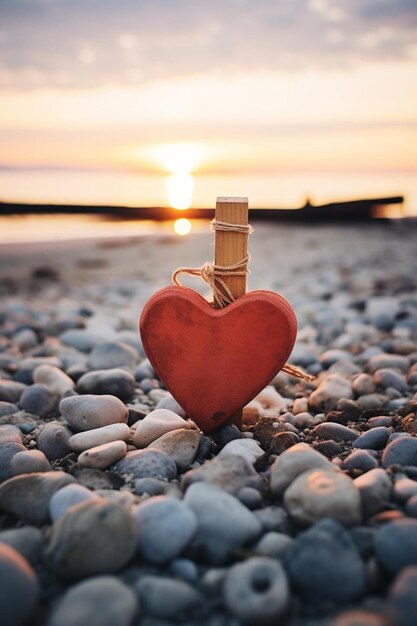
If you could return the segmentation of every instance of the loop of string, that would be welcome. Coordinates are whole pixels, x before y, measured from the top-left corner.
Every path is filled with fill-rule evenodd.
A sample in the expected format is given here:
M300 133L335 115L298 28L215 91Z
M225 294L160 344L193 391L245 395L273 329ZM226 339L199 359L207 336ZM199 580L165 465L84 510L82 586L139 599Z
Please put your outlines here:
M211 287L214 302L218 307L223 308L235 301L234 296L222 277L229 275L248 275L250 271L247 266L250 258L249 253L246 256L236 263L226 266L222 266L207 262L200 268L179 268L172 274L172 280L178 287L182 285L178 278L180 274L185 274L202 278ZM233 224L213 219L211 223L211 231L236 232L249 235L255 231L250 224ZM308 382L312 382L315 378L297 367L287 363L282 367L282 371L291 376L302 379Z

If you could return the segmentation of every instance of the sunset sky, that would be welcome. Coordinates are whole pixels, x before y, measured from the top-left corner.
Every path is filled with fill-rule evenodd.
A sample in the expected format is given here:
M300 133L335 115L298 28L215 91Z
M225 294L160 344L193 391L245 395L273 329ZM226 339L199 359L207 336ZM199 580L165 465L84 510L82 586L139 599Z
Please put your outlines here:
M151 0L0 0L0 196L14 199L22 199L17 173L27 173L28 189L39 190L32 178L36 172L92 174L105 170L158 180L158 176L194 176L199 192L193 203L209 204L213 187L203 181L244 180L244 176L273 177L308 172L327 176L360 173L380 173L382 181L406 172L409 182L417 171L417 14L416 0ZM136 202L161 202L161 191L150 183ZM279 189L274 196L263 204L280 202ZM62 201L72 197L63 189ZM238 189L236 195L247 195L246 189ZM46 192L33 198L48 199Z

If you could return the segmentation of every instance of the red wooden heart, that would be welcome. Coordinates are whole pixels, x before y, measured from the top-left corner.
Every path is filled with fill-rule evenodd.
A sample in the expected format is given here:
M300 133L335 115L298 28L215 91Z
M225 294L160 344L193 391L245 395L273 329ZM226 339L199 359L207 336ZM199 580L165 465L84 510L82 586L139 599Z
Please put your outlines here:
M144 349L154 369L179 404L204 432L209 432L228 421L233 414L252 399L267 385L286 362L295 343L297 324L295 315L287 301L275 293L267 291L252 291L223 309L215 309L200 295L191 289L180 286L172 286L160 290L149 299L144 308L140 320L140 331Z

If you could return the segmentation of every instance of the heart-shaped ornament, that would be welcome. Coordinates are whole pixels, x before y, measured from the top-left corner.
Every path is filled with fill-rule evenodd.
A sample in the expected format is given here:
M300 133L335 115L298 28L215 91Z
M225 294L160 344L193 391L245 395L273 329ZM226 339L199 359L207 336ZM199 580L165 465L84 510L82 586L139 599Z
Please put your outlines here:
M277 294L264 290L250 292L223 309L216 309L199 294L191 289L180 286L171 286L158 291L146 303L140 319L140 332L144 349L154 369L179 404L204 432L210 432L230 419L236 411L246 405L268 384L287 361L296 339L297 325L295 314L287 301Z

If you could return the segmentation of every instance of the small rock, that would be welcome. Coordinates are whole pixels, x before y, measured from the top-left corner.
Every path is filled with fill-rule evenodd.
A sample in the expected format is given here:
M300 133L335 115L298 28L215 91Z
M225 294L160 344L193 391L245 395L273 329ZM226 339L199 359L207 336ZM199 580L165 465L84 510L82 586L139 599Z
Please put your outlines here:
M86 450L79 455L78 462L82 467L101 469L106 469L125 456L127 452L127 444L123 441L112 441Z
M322 468L309 470L298 476L285 492L284 497L284 504L286 509L295 520L302 525L309 525L325 517L330 517L340 521L348 526L359 523L361 519L361 504L360 495L350 478L339 472Z
M148 449L156 449L164 452L174 460L179 469L188 469L195 459L199 446L202 434L199 431L183 428L168 432L149 444Z
M39 450L31 450L29 451L22 451L14 455L11 461L11 467L12 475L15 476L21 474L27 474L35 472L47 472L52 470L52 468L44 453Z
M404 376L401 375L393 369L383 368L376 371L373 376L373 380L377 386L383 388L381 389L393 388L397 390L402 393L408 391L408 386Z
M78 392L82 394L95 394L99 395L106 394L115 396L122 400L128 400L133 396L135 388L135 377L129 372L119 368L108 369L92 371L85 374L78 380L77 387Z
M136 534L134 522L131 516L124 508L114 504L91 501L87 501L74 506L55 522L53 526L49 545L47 551L47 557L56 573L64 579L75 580L90 576L116 572L127 564L135 552Z
M195 534L197 526L197 521L193 512L181 501L163 496L157 496L149 499L139 505L134 512L133 516L137 527L137 545L140 556L152 563L159 564L168 562L178 556L189 543Z
M269 558L260 556L250 558L231 567L226 576L224 587L224 601L227 608L234 616L245 622L256 623L270 622L279 619L286 609L290 595L287 577L283 568L279 563Z
M79 484L69 484L56 491L50 500L49 505L49 510L50 516L53 522L57 521L61 517L73 506L88 500L101 500L101 498L94 492Z
M54 493L63 487L71 483L75 483L75 479L70 475L60 471L50 471L52 472L25 474L11 478L0 485L0 509L8 513L12 513L18 517L31 523L38 523L40 524L49 522L49 502Z
M376 556L378 560L387 571L392 574L397 574L404 568L411 565L417 565L417 520L405 518L396 520L381 527L376 534L374 544Z
M402 478L397 480L394 485L393 494L396 500L403 503L410 499L413 496L417 495L417 481L406 478Z
M43 536L40 529L32 526L25 526L25 527L6 530L0 532L0 544L6 544L21 554L31 565L35 565L40 559L43 547Z
M48 388L52 393L57 394L62 397L63 396L74 389L74 382L68 375L58 368L44 363L36 368L33 373L33 380L35 384L42 384L48 387Z
M235 424L224 424L215 430L212 434L213 441L221 448L222 448L230 442L236 440L243 438L243 434Z
M139 611L138 601L135 594L129 587L113 576L98 576L72 586L60 601L52 614L47 626L77 626L89 624L96 626L131 626Z
M384 368L397 369L403 373L407 373L410 364L408 358L402 356L391 354L382 353L372 356L369 360L367 366L368 371L373 374L378 370Z
M0 544L0 614L2 619L2 623L6 626L20 626L28 620L38 601L40 590L36 574L24 557L11 547L5 544Z
M130 346L122 342L118 342L106 342L99 345L94 348L89 357L87 363L91 370L111 369L125 366L133 369L138 359L138 354L136 350Z
M417 496L412 496L407 502L405 506L405 511L408 516L415 518L417 518Z
M373 428L359 436L353 443L353 447L357 448L366 449L378 450L383 449L386 444L391 433L390 429L383 426Z
M62 414L69 424L71 428L77 431L86 431L92 429L101 427L115 423L127 423L128 417L128 410L121 400L111 395L89 395L66 397L61 401L59 407Z
M259 458L265 453L260 447L258 443L254 440L245 438L247 439L237 439L226 444L222 449L219 454L219 456L235 455L239 455L246 459L249 463L254 464L258 458Z
M0 417L3 417L7 415L11 415L19 411L19 409L17 405L9 402L0 401Z
M168 480L176 478L177 474L177 469L174 460L164 452L154 449L147 449L128 452L126 456L115 464L115 470L121 474L126 474L131 475L135 478L151 477L158 478L164 478Z
M26 448L20 443L16 443L12 441L13 442L0 443L0 482L4 481L13 476L12 465L11 465L14 455L20 452L26 452Z
M158 618L180 620L189 619L192 611L203 605L203 599L200 593L187 583L183 581L160 576L156 576L144 575L139 578L135 588L143 605L145 614Z
M261 507L263 503L262 496L259 491L251 487L242 487L237 494L239 501L251 510Z
M59 339L64 344L72 347L81 352L89 352L96 346L106 340L106 337L87 329L80 329L76 328L67 330L60 335Z
M50 461L63 458L70 452L69 441L71 437L71 431L63 424L58 422L46 424L39 433L37 442L39 450L41 450Z
M354 480L354 484L359 491L361 497L362 509L363 513L366 518L376 514L383 510L390 499L392 489L392 485L388 476L384 470L380 468L374 468Z
M27 385L22 383L8 380L0 380L0 400L9 403L18 403L23 393L27 389Z
M91 448L114 441L123 441L128 442L130 435L130 429L126 424L116 423L75 434L70 438L68 443L71 450L78 452L82 452Z
M294 545L295 541L293 538L283 533L272 531L268 531L256 545L254 549L256 554L269 557L276 559L283 560L290 548Z
M387 445L382 456L382 464L385 468L391 465L410 466L417 466L417 438L409 436L401 437L396 439Z
M313 429L312 434L315 437L325 440L330 439L335 441L339 441L346 442L353 441L358 438L358 433L352 429L349 428L341 424L332 422L326 422L318 425Z
M337 374L330 374L322 380L317 388L313 391L308 400L309 406L311 408L317 412L324 411L326 412L335 408L340 398L346 398L351 399L353 396L351 385L348 380Z
M162 409L169 410L175 413L184 419L186 417L186 413L178 403L172 396L171 394L168 394L158 402L155 409Z
M22 394L19 402L19 406L26 411L41 417L45 417L56 412L58 406L59 398L58 394L52 392L46 385L40 384L35 384L26 388Z
M325 519L317 523L312 527L298 536L294 545L287 553L286 563L291 581L301 598L313 604L322 604L348 602L361 596L366 591L366 569L353 542L345 528L338 521L331 519Z
M169 567L169 571L172 575L192 584L197 583L199 578L199 573L197 565L189 559L181 558L177 558L171 562Z
M199 467L189 471L183 475L182 481L182 485L185 489L191 484L201 481L218 486L230 493L237 494L242 487L252 487L259 490L263 490L263 480L255 470L252 464L242 457L237 455L227 455L223 457L218 456L211 460L207 461Z
M343 461L341 466L343 470L355 471L359 471L362 473L367 472L373 469L378 467L378 462L376 458L366 450L359 450L359 449L351 452Z
M185 504L193 511L197 519L198 526L194 541L196 546L211 563L220 564L224 562L233 550L255 540L261 534L261 525L254 515L234 497L213 484L199 482L192 485L187 489L184 500Z
M277 498L281 497L286 489L299 475L308 470L315 468L320 468L335 469L325 456L314 450L308 444L300 443L293 446L281 454L272 465L270 478L271 484L271 492Z
M166 409L157 409L152 411L144 418L140 420L133 436L133 444L139 448L144 448L163 435L174 430L179 429L190 428L190 423L187 422L178 415Z
M353 379L352 384L352 389L355 395L358 397L365 395L374 393L376 390L376 386L372 378L369 374L361 373Z
M391 623L397 626L414 626L417 613L417 596L416 592L417 586L417 566L411 566L402 570L392 586L390 591L389 600L388 611Z

